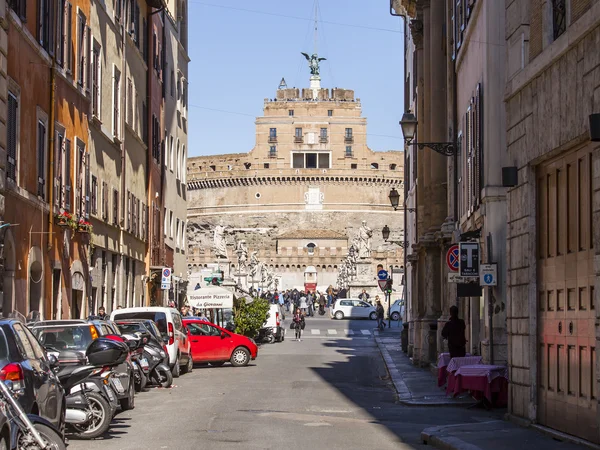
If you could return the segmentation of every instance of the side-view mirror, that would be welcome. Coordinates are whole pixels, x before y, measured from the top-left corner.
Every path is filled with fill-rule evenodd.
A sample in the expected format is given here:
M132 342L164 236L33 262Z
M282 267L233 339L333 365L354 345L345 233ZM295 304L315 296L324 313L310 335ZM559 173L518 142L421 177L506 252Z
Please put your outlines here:
M225 338L229 337L229 334L224 331L222 331L221 334L221 339L225 339Z
M48 360L50 367L50 368L54 368L58 366L59 362L57 357L55 355L51 354L49 355L48 356Z

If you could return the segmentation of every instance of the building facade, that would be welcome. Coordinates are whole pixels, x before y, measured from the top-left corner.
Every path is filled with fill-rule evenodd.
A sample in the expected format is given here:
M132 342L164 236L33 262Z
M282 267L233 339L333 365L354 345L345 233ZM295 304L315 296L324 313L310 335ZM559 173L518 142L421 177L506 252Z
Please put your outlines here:
M335 286L339 268L364 219L373 232L371 248L373 295L377 294L375 280L376 263L402 270L402 248L383 242L381 231L385 224L391 226L394 237L401 235L402 217L390 208L388 196L392 187L400 188L403 177L403 156L401 152L374 152L368 148L366 120L361 114L361 104L352 90L311 88L305 89L287 88L283 81L274 99L264 99L264 115L256 119L256 144L250 152L215 156L193 157L188 160L188 214L187 237L188 265L193 273L218 261L213 246L213 229L220 224L226 226L227 258L223 264L230 265L232 275L237 271L236 245L244 240L250 254L257 252L256 257L271 270L280 281L278 288L302 287L303 274L307 267L314 266L317 271L319 289Z
M508 191L508 314L510 386L509 412L514 415L600 444L598 406L598 314L600 229L597 225L600 215L600 144L590 141L589 114L600 113L600 1L573 0L565 2L518 0L506 3L506 32L508 51L506 92L506 138L511 165L518 167L518 184Z
M0 144L7 146L0 167L5 167L6 181L0 187L6 196L0 207L5 208L0 235L3 239L3 315L16 310L24 315L38 310L45 319L85 318L102 306L109 312L118 306L137 306L149 303L148 286L152 273L148 256L153 250L150 240L150 192L162 192L163 176L151 178L149 159L155 156L149 139L151 135L150 102L159 107L157 117L163 120L161 81L155 78L162 73L148 68L163 62L150 49L157 14L165 5L158 1L118 0L103 2L82 0L36 1L11 1L0 21L0 33L7 33L7 39L0 39L0 55L6 63L0 73L7 76L6 96L0 90L0 122L5 125ZM179 210L185 210L185 196L172 200ZM161 166L159 133L157 168ZM160 302L166 301L168 295L159 295Z

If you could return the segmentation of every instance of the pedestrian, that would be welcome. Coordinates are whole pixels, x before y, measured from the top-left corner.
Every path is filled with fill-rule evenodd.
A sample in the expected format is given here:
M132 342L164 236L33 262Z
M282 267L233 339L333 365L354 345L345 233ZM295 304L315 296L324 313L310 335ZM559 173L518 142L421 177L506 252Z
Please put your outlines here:
M366 291L364 288L362 292L359 296L359 299L363 301L368 302L368 300L370 297L370 296Z
M331 305L333 301L333 288L330 284L326 292L327 294L327 307L328 309Z
M100 320L107 320L107 315L103 306L100 306L98 310L98 316Z
M181 316L184 317L190 317L193 315L190 313L189 306L185 305L184 305L180 308Z
M380 300L377 300L376 308L377 318L377 327L381 332L385 328L384 317L384 309L382 305Z
M307 302L307 298L305 295L301 295L299 301L299 310L300 308L305 315L308 306Z
M309 291L307 291L307 297L306 295L307 300L308 312L308 316L312 317L314 315L313 311L314 307L314 301L315 299L314 294L313 294Z
M325 314L325 310L326 302L324 295L320 295L319 300L319 313L320 315L324 315Z
M301 333L305 326L305 321L304 316L301 311L298 307L294 315L293 319L295 331L296 340L301 342Z
M447 339L449 352L451 358L460 357L464 357L466 353L466 344L465 331L466 327L464 321L457 316L459 311L457 306L454 305L450 307L450 319L444 326L441 334L444 339Z
M375 304L374 302L373 306L376 306L377 302L380 302L380 298L379 295L376 295L375 300Z

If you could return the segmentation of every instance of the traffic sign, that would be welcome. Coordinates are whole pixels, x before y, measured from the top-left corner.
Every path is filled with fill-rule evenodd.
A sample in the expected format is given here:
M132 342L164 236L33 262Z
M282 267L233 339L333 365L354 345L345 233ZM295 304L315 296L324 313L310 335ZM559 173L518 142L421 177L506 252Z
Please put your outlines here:
M457 272L459 269L459 246L455 244L450 247L447 253L446 258L447 265L450 271Z
M162 269L161 289L165 290L170 288L171 282L172 272L171 268L166 268L166 267Z
M473 242L461 242L459 245L459 253L460 257L459 264L459 272L460 276L473 277L479 277L479 268L480 264L479 259L479 243Z
M388 281L387 279L379 279L378 282L379 288L382 290L380 291L385 291L386 286Z
M451 283L457 283L461 284L472 283L476 281L476 277L467 277L461 276L456 272L452 272L448 273L448 282Z
M480 286L497 286L497 264L482 264L480 268Z
M388 272L385 270L381 270L378 272L378 276L379 280L387 280L388 276Z
M170 283L162 283L161 286L161 290L169 290L170 288Z

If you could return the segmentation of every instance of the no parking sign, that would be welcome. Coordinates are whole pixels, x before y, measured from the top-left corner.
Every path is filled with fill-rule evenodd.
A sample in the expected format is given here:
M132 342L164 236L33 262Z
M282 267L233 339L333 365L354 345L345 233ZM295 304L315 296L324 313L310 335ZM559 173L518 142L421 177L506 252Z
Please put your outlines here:
M446 258L447 265L450 270L450 271L457 272L459 268L459 246L457 245L452 245L449 249L447 253Z

